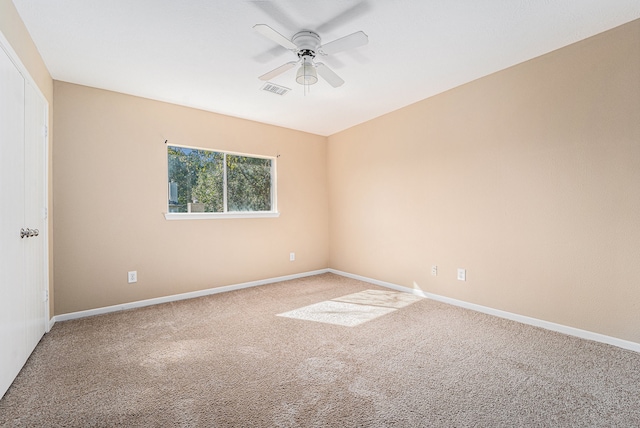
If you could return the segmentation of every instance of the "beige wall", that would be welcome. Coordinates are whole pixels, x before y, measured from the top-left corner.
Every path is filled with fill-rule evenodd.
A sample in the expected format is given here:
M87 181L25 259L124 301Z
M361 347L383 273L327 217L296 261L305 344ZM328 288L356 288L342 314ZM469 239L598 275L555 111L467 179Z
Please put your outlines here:
M328 203L326 169L326 138L304 133L150 100L56 81L54 86L55 114L54 180L56 315L65 313L326 268L328 263ZM279 157L277 161L279 218L165 221L167 197L166 139L175 144ZM127 271L138 270L138 283L127 284ZM296 252L296 262L289 262L290 251Z
M331 136L328 140L328 169L330 200L330 266L336 269L507 311L640 343L640 21L636 21L584 41L476 81ZM467 282L456 281L457 267L467 268ZM438 265L438 277L430 276L430 265Z
M53 81L43 61L15 7L11 0L0 0L0 31L11 46L15 53L19 56L20 60L46 99L49 105L49 129L52 129ZM53 317L54 298L53 254L53 227L52 192L52 161L51 146L53 139L52 132L49 132L48 182L49 188L49 212L48 229L49 251L49 265L50 313Z
M56 315L76 311L329 267L486 306L640 343L640 261L640 94L640 20L484 78L326 138L125 95L55 81L54 162ZM279 154L278 167L280 219L166 221L162 214L166 209L165 138L173 143L267 155ZM126 284L126 271L138 270L139 283ZM455 280L456 267L467 268L467 282ZM429 267L438 264L439 276L431 277ZM289 251L297 252L297 262L288 262Z
M31 76L51 105L53 98L53 81L43 61L15 7L11 0L0 0L0 29L5 37L9 42L14 50L18 55L23 64L28 70Z

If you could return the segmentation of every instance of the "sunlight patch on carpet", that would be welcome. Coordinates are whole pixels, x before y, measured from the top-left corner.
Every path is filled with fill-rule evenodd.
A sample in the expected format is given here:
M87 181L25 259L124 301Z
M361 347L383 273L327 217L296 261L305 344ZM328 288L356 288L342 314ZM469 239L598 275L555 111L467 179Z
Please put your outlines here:
M378 317L394 311L396 309L361 305L356 304L332 301L322 302L287 312L277 315L279 316L346 326L355 326Z
M421 297L407 293L381 290L367 290L333 299L331 300L336 301L374 306L379 306L391 308L403 308L423 298Z
M377 290L367 290L307 306L280 314L278 316L303 320L320 322L344 326L353 327L395 311L417 301L422 298L407 293Z

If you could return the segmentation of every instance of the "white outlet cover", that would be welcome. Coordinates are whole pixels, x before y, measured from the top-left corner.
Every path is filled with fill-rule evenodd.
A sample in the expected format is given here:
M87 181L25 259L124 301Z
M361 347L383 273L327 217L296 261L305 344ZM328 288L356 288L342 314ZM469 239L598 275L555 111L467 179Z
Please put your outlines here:
M130 271L127 276L128 278L128 283L136 283L137 281L137 271Z
M295 254L296 253L292 252L290 254L290 261L295 261Z
M466 281L466 270L462 268L458 268L457 271L457 279L461 281Z

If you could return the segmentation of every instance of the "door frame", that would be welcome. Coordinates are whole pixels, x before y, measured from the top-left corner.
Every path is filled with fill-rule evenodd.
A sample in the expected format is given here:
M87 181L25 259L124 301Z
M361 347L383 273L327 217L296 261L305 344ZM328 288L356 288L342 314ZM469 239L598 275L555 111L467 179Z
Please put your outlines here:
M43 245L43 275L44 279L43 283L44 287L43 298L45 321L44 332L48 333L53 325L54 321L51 317L50 312L50 288L49 243L49 219L50 215L49 194L49 155L51 134L50 129L50 107L49 102L7 39L2 31L0 31L0 47L6 54L28 84L32 86L37 94L44 102L44 111L46 127L43 130L45 147L43 151L44 153L44 209L46 209L46 217L44 222Z

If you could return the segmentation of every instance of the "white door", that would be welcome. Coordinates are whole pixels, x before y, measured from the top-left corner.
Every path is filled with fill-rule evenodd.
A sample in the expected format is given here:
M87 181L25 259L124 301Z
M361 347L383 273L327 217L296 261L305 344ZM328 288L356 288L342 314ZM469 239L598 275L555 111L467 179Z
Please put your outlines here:
M24 104L24 79L4 52L0 49L0 271L0 368L0 391L4 393L21 368L26 350L26 338L23 325L25 314L24 300L25 296L24 246L19 233L24 224L24 109L17 109L16 105L20 106Z
M46 153L46 103L30 83L25 84L25 112L24 169L25 197L24 223L26 227L34 230L31 237L22 240L25 247L26 301L26 317L27 351L29 355L45 333L45 303L47 299L45 293L45 240L46 198L45 189L46 181L45 177Z
M43 209L46 205L45 192L44 154L46 147L43 130L47 104L20 72L0 45L0 397L4 394L44 333L46 313L44 300L45 274L45 235L21 237L21 229L35 229L44 232Z

